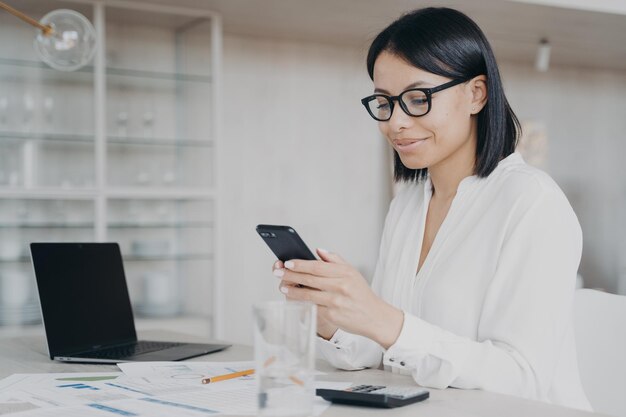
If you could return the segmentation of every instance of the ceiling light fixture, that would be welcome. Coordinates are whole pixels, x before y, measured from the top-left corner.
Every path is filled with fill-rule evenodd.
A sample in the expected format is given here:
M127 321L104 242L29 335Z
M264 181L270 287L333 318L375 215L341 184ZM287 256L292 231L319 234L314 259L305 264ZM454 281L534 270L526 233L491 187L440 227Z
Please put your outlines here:
M539 43L539 44L535 61L535 69L540 72L544 72L548 71L549 67L550 60L551 46L549 42L546 38L542 38Z
M76 11L64 9L55 10L47 14L39 21L32 18L0 1L0 8L5 10L29 24L39 29L34 42L35 49L40 59L54 69L65 71L74 71L84 66L93 58L96 48L96 32L90 21L84 16Z

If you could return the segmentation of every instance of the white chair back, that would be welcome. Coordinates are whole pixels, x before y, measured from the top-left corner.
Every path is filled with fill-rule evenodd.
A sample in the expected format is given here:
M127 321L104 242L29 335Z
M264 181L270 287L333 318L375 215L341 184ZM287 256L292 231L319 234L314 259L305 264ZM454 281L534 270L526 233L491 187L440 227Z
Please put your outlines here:
M589 289L580 289L576 291L574 324L578 359L582 382L585 392L595 411L615 416L626 417L626 296L622 296Z

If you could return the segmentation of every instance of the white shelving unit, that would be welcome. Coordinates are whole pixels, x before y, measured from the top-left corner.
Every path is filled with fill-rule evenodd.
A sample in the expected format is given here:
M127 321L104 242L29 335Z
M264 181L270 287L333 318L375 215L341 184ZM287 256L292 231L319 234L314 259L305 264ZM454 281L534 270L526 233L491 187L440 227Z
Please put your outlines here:
M33 241L118 241L123 251L128 284L136 315L144 318L141 323L206 320L210 335L216 335L220 297L216 261L218 212L217 151L222 30L220 16L204 10L113 1L78 1L34 0L9 2L37 19L53 9L68 8L81 12L93 22L98 36L98 48L93 64L74 73L61 73L38 61L32 48L33 30L8 14L0 14L0 121L0 330L36 322L39 318L28 244Z

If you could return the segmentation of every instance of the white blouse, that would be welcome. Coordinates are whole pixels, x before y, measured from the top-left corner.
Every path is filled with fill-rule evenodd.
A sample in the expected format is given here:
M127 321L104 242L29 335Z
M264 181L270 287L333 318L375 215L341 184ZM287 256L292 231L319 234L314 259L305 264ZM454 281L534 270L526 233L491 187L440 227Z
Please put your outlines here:
M576 277L582 249L582 232L576 216L562 191L547 174L526 164L517 152L502 160L488 178L468 177L461 182L447 215L420 270L416 275L432 188L430 180L406 186L392 202L386 219L372 288L384 300L404 311L404 323L396 343L386 351L372 340L339 329L329 342L318 337L318 353L337 368L352 370L380 366L381 360L386 370L411 375L418 384L426 387L480 389L513 395L586 410L592 409L581 386L574 342L572 314Z

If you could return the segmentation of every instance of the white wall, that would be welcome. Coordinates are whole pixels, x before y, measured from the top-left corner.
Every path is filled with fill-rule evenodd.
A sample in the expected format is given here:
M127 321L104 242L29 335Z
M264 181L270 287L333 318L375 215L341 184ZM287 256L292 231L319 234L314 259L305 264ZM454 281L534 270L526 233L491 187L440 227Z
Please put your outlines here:
M507 95L515 112L522 121L538 122L545 126L548 139L548 159L546 169L566 193L579 218L583 230L584 240L583 256L580 271L587 287L600 287L612 292L620 291L626 293L626 281L619 290L619 276L626 266L626 261L622 259L626 253L626 227L624 212L626 208L626 170L623 160L626 153L626 72L553 67L546 73L538 73L531 67L513 63L501 65Z
M380 235L389 200L389 173L386 143L379 135L376 124L366 113L359 100L373 90L365 69L364 52L332 46L252 38L226 35L224 45L223 93L224 101L220 156L222 165L221 180L226 188L221 200L222 214L221 267L224 285L224 339L234 342L251 342L251 305L257 301L282 298L277 289L278 281L270 272L274 257L254 230L258 223L291 224L312 248L321 247L340 253L370 279L376 260Z

